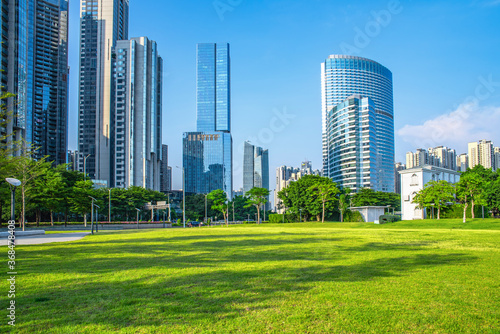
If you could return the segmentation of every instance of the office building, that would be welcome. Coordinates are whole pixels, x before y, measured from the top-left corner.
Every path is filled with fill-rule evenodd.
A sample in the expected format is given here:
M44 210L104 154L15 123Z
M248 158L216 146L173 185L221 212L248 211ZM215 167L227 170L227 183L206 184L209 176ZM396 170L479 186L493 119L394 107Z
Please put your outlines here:
M1 67L0 78L2 92L15 93L15 97L9 98L6 105L13 113L8 115L6 128L2 130L2 134L8 136L8 141L23 139L37 148L35 159L45 156L56 164L66 163L67 155L68 76L68 0L27 0L23 1L2 1L0 5L2 13L1 36Z
M205 43L197 45L197 83L196 87L197 103L197 131L183 133L183 154L184 178L186 191L197 193L207 193L220 188L225 191L229 198L232 198L233 184L232 168L233 164L232 152L230 86L230 49L227 43Z
M172 169L173 168L168 165L168 145L162 145L162 158L161 162L160 179L161 184L160 187L160 191L163 192L168 192L172 190Z
M355 168L366 170L364 165L359 165L353 161L346 159L342 166L335 163L342 157L338 154L349 154L346 152L342 152L335 147L328 136L328 129L329 115L334 117L330 120L331 130L335 128L334 120L336 116L331 114L333 108L344 103L343 107L349 107L344 104L351 96L356 95L358 100L364 103L364 107L374 109L374 125L370 124L374 129L373 143L363 143L377 151L369 152L375 157L375 161L370 161L369 169L374 171L377 175L371 175L368 182L362 181L362 185L371 184L375 190L390 192L394 191L394 121L392 73L385 67L374 61L360 57L340 55L332 55L321 65L322 108L323 160L323 176L334 177L338 180L341 174L352 178L352 173L343 172ZM343 122L339 117L336 121ZM337 112L343 108L337 107ZM346 128L349 132L354 129ZM329 170L335 166L336 170ZM343 125L339 123L339 127Z
M395 187L394 192L398 194L401 194L401 177L399 172L406 169L406 165L398 162L398 163L395 164Z
M113 187L116 180L112 172L114 167L112 159L116 156L112 146L113 142L113 128L115 99L114 92L115 86L113 75L114 52L118 40L128 40L129 0L81 0L80 7L80 52L79 89L78 150L83 157L89 155L86 161L86 168L90 178L108 181L108 185ZM135 184L136 176L128 175L129 180ZM83 171L83 161L78 168ZM144 180L137 184L145 184ZM141 160L144 156L136 158ZM148 154L144 148L144 154ZM121 173L122 178L126 176ZM121 179L120 182L126 182Z
M112 64L116 78L112 80L114 96L114 102L111 107L113 118L110 123L112 127L110 142L109 146L112 154L110 176L113 177L111 186L121 188L127 188L131 186L138 186L154 190L160 191L160 170L162 150L161 112L162 108L162 80L163 62L158 53L156 42L152 41L145 37L141 37L117 42L112 56L114 60Z
M327 118L328 163L327 165L328 175L340 188L350 188L354 193L366 187L378 191L387 190L380 188L377 155L376 116L375 107L371 99L359 96L353 96L331 109ZM394 191L394 185L390 191Z
M244 142L243 181L243 190L245 194L254 187L264 188L269 190L269 161L268 150L253 145L248 142Z

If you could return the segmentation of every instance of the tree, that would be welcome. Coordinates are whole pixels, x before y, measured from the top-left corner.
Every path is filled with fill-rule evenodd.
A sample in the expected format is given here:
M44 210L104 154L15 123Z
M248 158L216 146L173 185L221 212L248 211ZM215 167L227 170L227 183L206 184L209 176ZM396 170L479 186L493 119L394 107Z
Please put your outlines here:
M497 172L492 180L488 184L485 191L484 195L484 199L487 205L494 214L495 215L500 215L500 169L497 169Z
M389 206L393 207L396 211L400 210L401 206L401 198L400 194L375 191L372 189L367 188L363 188L357 193L352 197L353 206L361 207L362 206Z
M87 214L90 213L92 200L89 196L95 197L96 195L94 190L92 181L88 180L89 181L80 181L76 182L74 189L73 197L69 199L72 206L72 211L76 213L80 214L84 216L84 225L87 226Z
M345 214L349 211L350 201L350 197L351 189L347 188L345 188L341 194L339 196L338 210L340 211L341 219L341 223L342 221L343 223Z
M269 195L269 190L264 188L255 187L251 189L245 194L250 198L247 199L247 203L246 207L249 207L254 206L257 210L257 224L260 224L260 211L261 207L267 203L267 198Z
M330 180L330 182L323 183L319 183L314 185L309 188L312 192L310 199L318 198L321 202L322 210L322 224L325 220L325 207L327 202L334 203L337 199L335 196L340 192L335 183Z
M305 175L297 181L293 182L287 187L278 192L278 197L283 201L283 205L293 214L298 216L300 211L305 221L308 221L311 216L315 216L320 217L321 209L321 201L317 200L317 197L311 198L312 193L311 188L312 186L324 183L332 183L330 178L312 175ZM334 211L335 209L332 201L327 201L325 209L325 215Z
M218 190L214 190L208 194L208 199L209 199L214 202L211 208L214 210L220 211L222 213L227 226L228 226L227 216L228 212L227 196L225 192L221 189L216 189Z
M35 155L36 149L32 146L28 146L26 142L22 141L21 154L15 161L13 168L14 172L21 182L20 188L21 190L22 203L21 214L21 225L24 232L25 226L26 200L26 193L28 188L32 181L44 174L45 174L50 167L50 163L46 161L47 156L35 161L32 157Z
M455 187L446 181L442 180L440 181L431 181L426 184L423 189L422 188L412 202L419 204L419 207L423 209L425 207L430 205L438 209L438 221L441 216L441 209L446 206L446 204L456 199L454 195L455 191Z
M487 184L487 180L481 174L482 169L478 168L471 169L462 174L459 182L457 185L457 193L458 197L464 205L464 224L466 221L466 211L469 204L471 205L472 217L474 220L475 214L474 210L477 203L483 203L483 199L482 196L485 190Z

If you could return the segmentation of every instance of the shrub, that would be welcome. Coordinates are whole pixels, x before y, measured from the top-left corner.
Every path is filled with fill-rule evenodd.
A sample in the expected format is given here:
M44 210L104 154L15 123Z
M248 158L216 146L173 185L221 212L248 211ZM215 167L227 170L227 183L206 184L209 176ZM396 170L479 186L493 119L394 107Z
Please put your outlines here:
M396 215L393 215L387 214L385 215L381 215L379 218L379 220L380 224L391 223L396 222L400 220L400 217Z
M345 214L344 218L344 222L364 222L364 220L360 212L356 211L349 211Z
M269 223L274 224L278 224L283 223L283 220L286 223L290 223L291 221L291 216L288 214L287 213L284 218L283 216L285 215L282 214L270 214L269 217Z

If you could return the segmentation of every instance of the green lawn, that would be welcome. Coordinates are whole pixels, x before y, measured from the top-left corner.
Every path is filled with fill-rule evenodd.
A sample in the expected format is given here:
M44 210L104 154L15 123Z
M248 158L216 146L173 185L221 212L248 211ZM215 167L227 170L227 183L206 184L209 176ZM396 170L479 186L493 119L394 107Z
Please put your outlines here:
M102 232L75 242L17 247L17 331L24 333L338 333L500 333L500 233L498 220L476 221L463 224L456 220L439 222L434 221L402 222L378 226L371 224L312 223L277 225L248 225L223 227L138 231ZM0 298L5 315L6 293L1 293ZM8 332L4 314L0 330ZM8 290L2 279L3 292Z

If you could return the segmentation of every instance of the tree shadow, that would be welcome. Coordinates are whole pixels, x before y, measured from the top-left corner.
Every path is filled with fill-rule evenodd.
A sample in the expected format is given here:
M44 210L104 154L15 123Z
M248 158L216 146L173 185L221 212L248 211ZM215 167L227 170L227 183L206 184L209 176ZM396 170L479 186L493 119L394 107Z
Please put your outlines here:
M160 326L166 321L172 324L184 324L194 322L235 318L257 309L267 309L273 307L273 302L291 293L300 295L309 291L318 282L366 282L384 278L406 275L429 267L463 265L477 260L477 258L463 253L452 253L448 254L417 254L406 256L374 259L351 265L308 265L300 267L281 266L248 268L236 270L214 270L207 272L187 273L181 277L155 274L113 282L102 277L99 282L79 282L74 279L58 280L56 285L43 287L35 291L29 291L18 298L20 318L30 318L37 326L60 327L70 324L79 325L97 324L120 328L126 326Z

